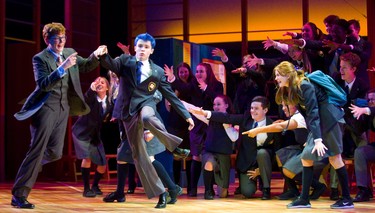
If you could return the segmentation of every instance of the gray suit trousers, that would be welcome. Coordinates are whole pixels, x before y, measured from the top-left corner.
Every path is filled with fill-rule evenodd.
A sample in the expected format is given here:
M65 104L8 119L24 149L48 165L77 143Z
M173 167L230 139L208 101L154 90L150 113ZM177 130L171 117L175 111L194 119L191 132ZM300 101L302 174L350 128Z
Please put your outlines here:
M161 143L165 145L168 150L173 151L183 140L167 132L163 123L156 117L155 112L153 108L148 106L144 106L141 110L141 112L135 115L129 120L123 121L127 134L128 140L132 150L133 159L140 179L146 195L150 198L157 196L165 192L165 188L163 184L157 174L151 162L147 153L144 138L144 128L150 130L153 135L158 138Z

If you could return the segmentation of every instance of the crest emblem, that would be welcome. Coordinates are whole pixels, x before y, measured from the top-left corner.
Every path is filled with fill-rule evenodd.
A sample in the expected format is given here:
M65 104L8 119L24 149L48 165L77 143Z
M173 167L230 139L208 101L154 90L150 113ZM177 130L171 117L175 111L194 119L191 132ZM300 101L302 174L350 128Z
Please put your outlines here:
M150 82L148 85L148 91L150 92L154 90L155 90L156 86L156 83L154 82Z

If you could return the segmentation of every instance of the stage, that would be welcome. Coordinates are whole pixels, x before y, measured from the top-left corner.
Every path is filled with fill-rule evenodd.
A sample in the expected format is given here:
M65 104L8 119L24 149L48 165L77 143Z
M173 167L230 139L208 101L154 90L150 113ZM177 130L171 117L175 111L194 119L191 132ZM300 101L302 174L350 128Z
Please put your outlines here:
M184 188L184 194L179 197L177 203L172 205L167 205L166 209L155 209L154 207L158 200L157 198L147 199L142 188L137 188L134 194L127 195L125 203L105 203L101 200L105 194L114 191L116 187L116 179L112 177L111 181L103 180L100 185L104 195L93 198L86 198L82 197L82 182L63 182L49 181L37 182L28 199L32 203L37 207L33 210L15 208L10 205L11 197L10 189L11 190L12 183L4 183L0 184L0 213L13 212L62 212L66 213L71 212L167 212L252 212L256 213L260 212L271 213L294 212L315 212L319 213L332 212L375 212L375 200L355 204L355 209L339 210L333 210L328 207L335 202L329 200L329 191L322 197L319 200L311 201L312 209L286 209L286 205L292 201L280 201L274 198L266 201L260 199L262 193L258 190L256 194L256 198L248 199L243 199L234 195L234 191L238 184L237 182L231 185L228 198L219 198L217 197L213 200L204 200L203 196L204 192L204 187L199 188L197 197L192 198L186 196L186 188ZM273 179L271 192L273 196L280 194L283 188L283 181L280 179ZM356 191L353 187L351 196L355 196Z

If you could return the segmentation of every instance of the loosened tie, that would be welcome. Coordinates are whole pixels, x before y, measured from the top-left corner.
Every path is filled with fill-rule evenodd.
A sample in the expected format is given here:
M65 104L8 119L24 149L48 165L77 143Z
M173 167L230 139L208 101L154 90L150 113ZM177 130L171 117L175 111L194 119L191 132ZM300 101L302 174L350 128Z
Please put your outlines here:
M138 61L137 63L136 76L137 80L137 84L140 84L141 80L141 73L142 75L141 67L143 64L142 62Z

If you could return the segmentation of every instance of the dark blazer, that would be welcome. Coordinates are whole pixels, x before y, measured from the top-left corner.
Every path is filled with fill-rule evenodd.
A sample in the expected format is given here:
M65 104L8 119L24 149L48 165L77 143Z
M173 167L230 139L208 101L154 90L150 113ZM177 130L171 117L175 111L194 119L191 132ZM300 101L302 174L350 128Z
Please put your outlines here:
M89 88L85 95L85 102L89 105L91 110L90 113L79 117L72 127L72 132L78 140L87 141L92 141L90 142L96 145L99 144L101 140L100 137L100 132L102 123L111 113L113 109L113 104L106 98L106 103L107 107L105 112L102 112L103 109L101 104L97 100L97 93L93 91Z
M317 85L306 80L303 80L300 86L299 95L300 98L297 107L301 114L304 116L308 130L311 132L314 139L321 138L325 133L329 132L334 125L344 116L344 111L339 108L339 107L332 104L328 103L328 98L326 93L324 89Z
M236 162L236 166L239 171L244 172L252 168L256 168L257 146L256 138L246 137L248 136L242 136L242 140L238 152ZM240 126L239 132L241 133L248 130L252 128L254 120L251 117L249 110L243 114L230 114L218 112L212 112L210 120L217 122L231 124ZM273 149L274 144L279 142L279 138L278 133L267 133L267 138L262 148ZM267 117L266 120L266 125L272 124L273 121Z
M184 107L180 100L177 98L170 85L166 80L163 69L150 60L150 64L152 72L151 76L138 85L136 82L136 57L134 56L122 54L117 59L113 59L107 54L101 57L101 63L103 67L116 73L120 81L119 89L120 91L116 100L116 104L115 108L121 109L120 119L126 120L137 113L142 107L147 106L153 107L156 113L156 104L153 97L156 90L159 90L166 99L170 102L172 106L177 112L181 116L186 119L191 117L188 111Z
M53 87L62 80L61 79L58 73L56 60L54 55L47 48L33 57L33 65L36 87L34 91L29 95L20 112L19 112L14 115L17 120L23 120L28 118L38 111L43 105L48 98ZM69 75L72 85L69 89L68 94L68 101L70 108L70 115L81 115L89 113L90 109L84 100L80 82L79 73L89 72L95 69L100 63L92 53L87 59L77 56L77 64L68 69ZM68 57L76 51L70 48L64 48L63 53L64 58ZM37 67L42 66L44 67Z

